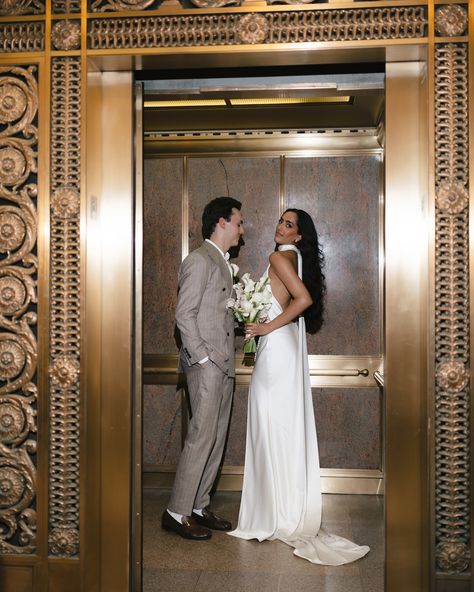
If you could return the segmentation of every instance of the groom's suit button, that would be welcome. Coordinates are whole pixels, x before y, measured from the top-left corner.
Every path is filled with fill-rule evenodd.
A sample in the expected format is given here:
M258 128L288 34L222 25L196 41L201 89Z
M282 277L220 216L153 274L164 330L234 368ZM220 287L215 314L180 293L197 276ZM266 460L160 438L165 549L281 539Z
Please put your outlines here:
M231 335L229 334L231 333L227 332L227 336Z
M223 286L222 291L225 291L225 287L224 288Z

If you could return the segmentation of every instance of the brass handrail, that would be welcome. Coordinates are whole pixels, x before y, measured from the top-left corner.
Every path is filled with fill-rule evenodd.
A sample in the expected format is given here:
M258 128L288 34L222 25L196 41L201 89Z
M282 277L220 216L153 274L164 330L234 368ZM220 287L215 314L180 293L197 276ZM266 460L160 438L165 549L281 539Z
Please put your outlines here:
M326 369L310 370L310 376L336 376L340 377L347 376L358 376L369 377L369 370L365 368L363 369ZM145 374L155 374L159 375L168 374L178 374L177 367L158 367L153 367L144 368ZM246 367L236 367L236 373L243 375L251 375L253 371L253 366ZM374 374L374 378L378 381L375 375L380 373L376 372Z
M369 370L365 368L363 369L310 369L310 376L335 376L339 377L348 376L361 376L365 377L369 376ZM251 367L240 367L236 368L236 373L243 375L248 375L252 374L253 366Z
M378 371L375 371L373 375L375 380L378 384L379 386L384 387L384 375Z

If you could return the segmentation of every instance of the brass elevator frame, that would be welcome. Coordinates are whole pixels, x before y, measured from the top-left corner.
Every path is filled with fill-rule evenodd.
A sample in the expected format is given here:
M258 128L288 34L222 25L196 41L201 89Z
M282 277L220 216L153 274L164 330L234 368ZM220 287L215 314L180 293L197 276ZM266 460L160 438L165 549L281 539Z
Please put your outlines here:
M146 0L19 0L0 9L1 110L0 183L5 201L0 204L0 250L5 257L7 240L24 245L25 217L16 201L28 182L38 186L37 198L32 195L38 266L30 310L22 312L24 286L31 287L24 261L1 268L0 312L1 324L0 468L2 480L0 519L8 519L13 535L0 533L0 584L4 592L82 591L125 592L132 585L132 486L137 467L132 467L133 359L134 304L133 283L134 264L133 71L141 69L283 65L377 61L387 63L386 212L386 402L386 478L387 592L470 590L472 583L472 458L470 396L471 355L470 296L473 289L469 228L473 139L466 129L473 120L473 52L474 2L446 0L387 1L276 5L246 0L239 6L216 6L215 0L191 0L192 8ZM28 408L24 400L32 391L8 390L25 357L38 371L30 380L38 390L37 402ZM27 111L37 115L37 157L29 149L31 127L25 136L16 123ZM36 352L23 345L30 336L25 325L38 314ZM30 66L37 66L38 90L25 89L21 82ZM409 230L405 242L396 230L402 227ZM37 432L37 455L32 453Z

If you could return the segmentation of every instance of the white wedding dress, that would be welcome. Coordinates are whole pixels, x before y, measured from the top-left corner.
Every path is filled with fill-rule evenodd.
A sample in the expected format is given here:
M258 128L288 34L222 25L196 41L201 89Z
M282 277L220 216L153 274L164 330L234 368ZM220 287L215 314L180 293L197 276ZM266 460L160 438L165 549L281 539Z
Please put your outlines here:
M248 416L244 478L240 510L237 528L228 534L244 539L281 540L294 548L294 554L317 564L340 565L357 560L368 553L370 547L357 545L341 537L324 532L321 528L321 510L322 502L318 450L308 364L304 318L300 318L298 322L290 323L259 339L255 365L249 390ZM274 296L269 314L270 321L283 311ZM301 278L301 256L297 248L286 244L279 250L292 249L298 253L298 273Z

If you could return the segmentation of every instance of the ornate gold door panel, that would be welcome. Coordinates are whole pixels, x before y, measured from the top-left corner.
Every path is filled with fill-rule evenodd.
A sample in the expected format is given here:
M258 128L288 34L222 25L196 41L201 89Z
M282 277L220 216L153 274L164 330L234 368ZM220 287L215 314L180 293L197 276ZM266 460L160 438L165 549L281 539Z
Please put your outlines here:
M128 591L131 529L131 466L133 258L132 75L99 72L148 68L353 62L371 60L385 61L400 102L406 96L400 79L408 81L407 122L417 110L431 144L419 152L418 169L428 177L428 190L413 212L420 240L411 244L425 264L426 275L407 270L400 285L410 301L409 282L417 286L416 308L408 308L401 297L394 302L398 313L387 333L387 591L468 590L471 585L472 537L470 355L469 201L472 140L467 135L473 112L472 81L474 3L431 0L310 3L286 6L236 0L4 0L0 5L0 293L0 586L3 592L73 590ZM420 197L424 184L408 184L401 151L392 160L387 147L387 196L410 212L406 189ZM403 64L409 61L426 62L424 82L415 81ZM399 220L386 246L396 251L396 228L408 230L411 217ZM405 367L395 364L397 352L413 351L405 381ZM408 425L414 427L414 449L401 447L399 435L406 439ZM414 503L409 501L406 487L413 487ZM417 339L405 342L403 329ZM395 297L397 273L390 279Z
M44 358L42 368L38 368L38 329L47 335L47 323L38 324L38 251L45 246L37 243L38 217L38 144L39 64L20 64L0 67L1 122L0 141L0 189L1 193L0 226L0 312L1 316L0 359L1 390L0 399L0 505L1 530L0 547L2 553L23 557L38 552L37 530L38 454L44 462L44 451L38 451L37 438L38 427L44 424L45 416L38 403L38 387L44 379ZM17 566L18 579L25 583L32 582L32 568L23 562ZM41 279L41 288L47 288L46 278ZM45 472L39 475L45 479Z

